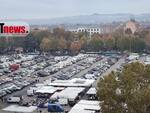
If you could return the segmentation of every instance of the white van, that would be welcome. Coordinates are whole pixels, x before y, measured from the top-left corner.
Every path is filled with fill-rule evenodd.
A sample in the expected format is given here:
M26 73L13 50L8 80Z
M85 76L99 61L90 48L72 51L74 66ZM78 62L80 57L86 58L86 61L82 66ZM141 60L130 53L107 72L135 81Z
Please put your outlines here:
M33 89L29 89L28 91L27 89L27 95L29 96L33 96L34 94L34 90Z
M27 90L27 95L29 96L33 96L35 91L42 86L44 85L42 84L36 84L36 86L34 87L29 87L31 88Z
M21 97L9 97L8 99L7 97L7 102L10 103L19 103L21 101Z
M58 98L58 103L61 105L68 105L68 99L64 98L60 98L59 100Z

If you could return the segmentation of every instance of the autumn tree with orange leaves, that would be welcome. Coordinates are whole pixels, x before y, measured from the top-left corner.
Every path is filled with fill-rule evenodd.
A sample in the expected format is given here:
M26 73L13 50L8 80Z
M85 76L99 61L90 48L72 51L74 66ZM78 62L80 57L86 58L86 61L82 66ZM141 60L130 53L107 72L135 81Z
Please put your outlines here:
M75 54L79 52L81 48L81 42L79 41L75 41L71 43L70 50Z

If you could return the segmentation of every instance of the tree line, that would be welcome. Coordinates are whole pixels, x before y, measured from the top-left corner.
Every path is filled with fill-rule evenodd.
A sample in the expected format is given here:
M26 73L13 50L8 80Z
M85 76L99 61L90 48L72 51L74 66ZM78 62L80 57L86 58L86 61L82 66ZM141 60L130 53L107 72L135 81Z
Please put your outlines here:
M73 33L65 30L61 28L57 28L53 29L53 33L47 30L43 31L37 30L31 32L28 36L24 37L1 37L0 40L0 52L2 53L8 51L13 51L14 49L18 47L22 47L23 48L25 52L31 52L37 50L37 51L46 52L60 51L60 52L64 53L64 51L69 51L73 53L77 53L81 51L93 51L97 52L99 51L114 50L123 51L140 52L144 51L150 44L147 42L150 42L149 37L149 31L141 31L135 34L126 34L122 32L124 31L115 31L114 33L108 34L94 34L90 37L89 38L88 33Z

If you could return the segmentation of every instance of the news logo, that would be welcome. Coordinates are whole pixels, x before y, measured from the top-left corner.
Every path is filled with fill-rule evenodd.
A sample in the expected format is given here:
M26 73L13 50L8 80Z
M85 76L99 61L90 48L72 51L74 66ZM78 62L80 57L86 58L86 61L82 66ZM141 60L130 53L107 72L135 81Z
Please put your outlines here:
M18 22L14 21L16 22L0 22L0 36L8 36L6 37L11 36L20 37L24 37L28 35L30 31L30 28L28 24L24 22Z

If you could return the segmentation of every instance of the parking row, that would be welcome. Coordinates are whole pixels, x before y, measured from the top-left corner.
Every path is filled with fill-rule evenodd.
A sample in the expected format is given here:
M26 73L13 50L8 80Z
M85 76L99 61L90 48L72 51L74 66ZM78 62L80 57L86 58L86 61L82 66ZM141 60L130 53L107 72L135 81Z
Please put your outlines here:
M59 64L64 64L62 68L71 65L76 62L77 62L82 59L86 58L86 55L80 54L82 55L74 56L76 57L64 56L59 56L61 57L53 56L34 56L32 59L28 60L25 62L20 61L20 65L21 65L19 69L3 75L3 77L2 75L0 81L2 84L0 86L0 97L2 97L8 94L10 94L16 91L20 91L21 90L25 87L34 83L40 78L38 77L43 77L51 75L52 73L49 68L50 66L53 70L53 67L57 67L55 66ZM49 70L49 72L48 72L44 70ZM66 65L66 62L68 62L68 64ZM60 69L59 67L58 69ZM72 60L69 60L70 59Z
M95 56L89 56L85 59L80 62L79 62L70 68L64 71L61 71L61 72L52 78L62 80L67 80L71 78L72 77L73 77L78 73L88 68L97 61L99 60L96 58L100 57L97 55Z

